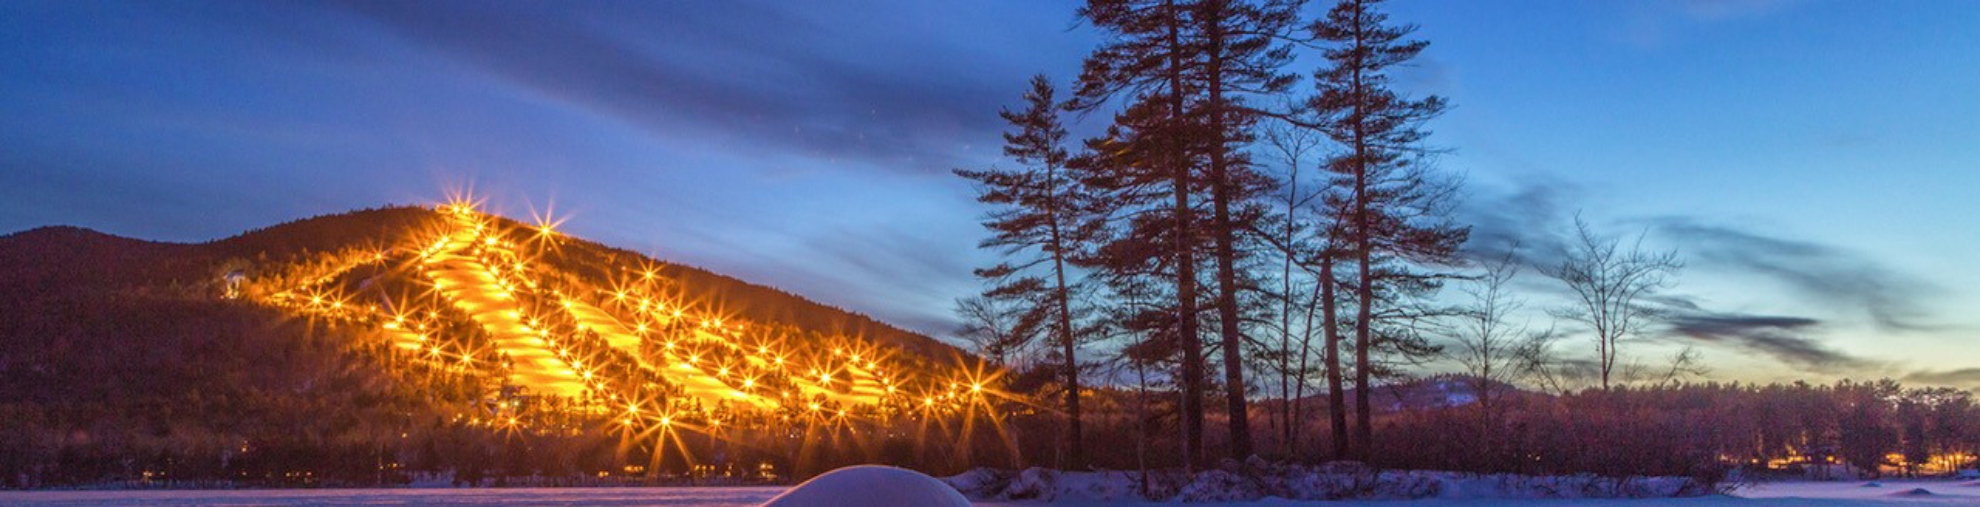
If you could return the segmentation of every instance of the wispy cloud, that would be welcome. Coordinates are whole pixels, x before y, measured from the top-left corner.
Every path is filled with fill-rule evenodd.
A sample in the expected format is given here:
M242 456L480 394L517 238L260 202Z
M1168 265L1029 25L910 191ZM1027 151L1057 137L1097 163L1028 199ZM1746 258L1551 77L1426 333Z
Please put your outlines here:
M1903 380L1907 382L1971 388L1980 388L1980 368L1966 368L1952 370L1934 371L1930 370L1916 372L1906 376Z
M1619 35L1625 40L1641 48L1653 48L1661 46L1671 37L1671 33L1687 25L1709 24L1762 17L1787 11L1802 4L1803 0L1657 0L1648 2L1634 2Z
M1795 297L1843 310L1863 312L1877 329L1885 331L1923 331L1935 329L1925 301L1944 290L1930 282L1895 270L1872 258L1837 247L1806 240L1789 239L1735 227L1708 223L1689 217L1666 217L1651 221L1658 232L1671 238L1694 263L1710 265L1730 272L1749 273L1779 282Z
M1782 11L1803 2L1799 0L1681 0L1676 10L1689 19L1700 21L1714 21L1766 15Z
M1557 264L1568 249L1567 234L1574 211L1573 195L1580 190L1567 183L1555 180L1534 180L1525 185L1506 191L1480 193L1468 197L1458 210L1459 222L1471 225L1471 234L1462 253L1472 260L1497 260L1512 251L1517 262L1530 266L1548 266Z
M1705 342L1728 345L1737 348L1761 353L1787 364L1827 372L1838 372L1869 366L1872 362L1835 349L1808 334L1820 326L1820 321L1806 317L1689 312L1672 315L1667 319L1672 333Z
M1690 269L1754 278L1780 288L1776 296L1786 302L1860 312L1879 330L1914 331L1934 329L1924 299L1939 290L1932 284L1889 268L1871 258L1837 247L1807 240L1788 239L1742 227L1709 223L1693 217L1665 217L1622 222L1646 227L1663 244L1676 247ZM1657 310L1667 336L1764 355L1788 366L1840 373L1878 367L1879 361L1854 355L1832 345L1827 337L1838 320L1825 312L1823 318L1778 314L1758 315L1726 309L1679 286L1644 302ZM1532 177L1523 186L1476 194L1460 210L1461 220L1474 226L1466 254L1475 260L1496 259L1517 244L1516 259L1533 273L1558 264L1571 248L1569 233L1581 190L1571 183ZM1529 285L1538 290L1558 290L1557 285L1535 280Z
M839 230L813 236L805 239L802 250L813 253L813 261L831 268L825 276L836 283L855 288L866 295L860 307L871 308L890 322L931 335L942 336L957 328L960 323L947 310L949 301L959 292L975 288L968 257L936 254L955 251L957 245L946 245L927 235L894 228L880 228L866 231Z
M994 139L999 125L993 111L1012 94L998 81L944 78L963 73L959 62L931 61L921 70L902 65L876 66L870 62L891 57L873 53L872 41L846 36L845 27L814 22L803 14L804 4L738 2L631 4L589 9L557 4L509 4L507 9L485 9L477 3L432 2L346 2L339 5L400 38L549 100L626 123L659 136L697 138L757 150L798 154L815 159L937 174L953 165L958 139ZM897 59L926 58L896 46ZM782 31L774 38L758 32L771 25ZM868 46L848 47L856 39Z

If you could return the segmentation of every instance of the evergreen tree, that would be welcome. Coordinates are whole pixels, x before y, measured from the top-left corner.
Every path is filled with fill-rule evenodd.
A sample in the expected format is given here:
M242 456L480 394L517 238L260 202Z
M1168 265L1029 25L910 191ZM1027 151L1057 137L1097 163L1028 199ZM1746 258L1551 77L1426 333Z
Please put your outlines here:
M980 246L998 249L1013 260L976 271L978 276L995 284L983 295L992 299L1014 302L1019 307L1018 330L1044 327L1058 349L1065 389L1064 403L1068 420L1066 441L1068 467L1078 467L1084 462L1081 433L1080 385L1077 346L1082 333L1071 299L1081 282L1080 276L1068 272L1079 251L1096 229L1080 216L1078 200L1083 191L1067 166L1069 156L1063 145L1067 134L1060 121L1054 87L1046 76L1035 76L1025 97L1027 107L1021 111L1003 110L1000 115L1015 129L1004 134L1006 155L1024 166L1017 170L955 170L956 174L977 182L980 202L1000 207L982 224L994 234Z
M1258 202L1275 183L1255 167L1242 149L1254 139L1252 131L1262 113L1248 105L1245 95L1273 95L1285 92L1296 79L1282 70L1291 59L1291 46L1280 42L1296 18L1294 5L1281 2L1262 3L1237 0L1203 0L1192 6L1193 38L1201 49L1203 63L1193 73L1201 93L1202 138L1208 172L1206 180L1212 197L1212 213L1204 228L1212 238L1217 296L1215 303L1221 340L1231 457L1242 460L1252 453L1243 362L1243 318L1239 302L1240 266L1248 252L1239 245L1242 236L1257 230L1265 212Z
M1179 0L1091 0L1079 13L1110 37L1085 60L1078 90L1068 108L1092 111L1123 95L1126 103L1106 138L1089 144L1097 148L1093 162L1095 187L1105 192L1109 214L1126 222L1126 232L1115 234L1102 250L1103 267L1140 274L1166 269L1174 282L1173 326L1158 336L1173 339L1179 359L1184 464L1193 466L1202 456L1204 374L1198 310L1197 252L1201 239L1195 203L1201 184L1195 170L1201 150L1194 132L1200 128L1190 114L1190 99L1198 93L1188 77L1200 63L1201 48L1189 42L1188 5Z
M1317 93L1308 103L1318 120L1314 126L1347 149L1327 164L1345 192L1335 209L1343 210L1348 253L1356 265L1352 298L1357 309L1353 319L1355 407L1354 452L1365 460L1372 441L1370 379L1376 368L1370 358L1372 345L1377 341L1375 305L1427 289L1434 290L1434 282L1411 273L1406 264L1448 262L1469 232L1448 219L1451 189L1434 178L1423 161L1426 155L1424 123L1442 113L1448 105L1442 97L1409 98L1392 88L1387 71L1414 58L1429 44L1425 41L1405 39L1416 27L1392 24L1377 8L1381 0L1342 0L1311 25L1312 36L1323 45L1327 64L1314 73ZM1383 333L1383 338L1397 346L1411 346L1401 333ZM1384 283L1396 286L1387 295L1376 292Z

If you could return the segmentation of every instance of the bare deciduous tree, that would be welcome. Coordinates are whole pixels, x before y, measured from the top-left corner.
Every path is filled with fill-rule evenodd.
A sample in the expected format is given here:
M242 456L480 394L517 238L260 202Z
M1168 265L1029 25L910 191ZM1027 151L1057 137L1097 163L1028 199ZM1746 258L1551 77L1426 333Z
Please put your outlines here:
M1457 309L1445 331L1455 346L1449 349L1452 358L1466 369L1468 383L1490 423L1497 395L1515 382L1528 377L1543 367L1544 350L1548 345L1554 330L1532 331L1528 321L1517 317L1526 301L1512 292L1509 285L1520 272L1515 246L1501 257L1485 263L1483 273L1458 287L1471 301Z
M979 353L1001 366L1009 367L1018 366L1025 362L1028 349L1036 330L1021 329L1021 317L1018 310L982 295L957 299L956 312L963 322L956 334L968 343Z
M1308 357L1311 349L1313 304L1306 307L1306 324L1295 345L1294 320L1300 306L1301 292L1294 277L1294 265L1313 253L1300 251L1297 234L1303 229L1299 213L1322 195L1322 191L1309 188L1302 191L1300 172L1309 152L1316 148L1323 139L1312 130L1300 128L1285 122L1268 122L1261 125L1264 143L1284 167L1285 204L1281 235L1276 241L1283 246L1280 287L1278 371L1280 398L1287 401L1279 409L1281 437L1295 457L1298 453L1296 423L1299 419L1298 405L1308 374ZM1292 110L1296 104L1287 104L1282 108Z
M1641 335L1654 321L1660 310L1644 303L1659 291L1668 287L1671 280L1683 266L1675 250L1645 251L1642 233L1625 249L1621 239L1598 234L1586 221L1576 217L1574 242L1558 264L1541 269L1545 274L1562 282L1573 295L1573 303L1554 311L1555 316L1583 325L1594 335L1597 347L1597 366L1601 389L1608 390L1620 363L1620 346L1624 340Z

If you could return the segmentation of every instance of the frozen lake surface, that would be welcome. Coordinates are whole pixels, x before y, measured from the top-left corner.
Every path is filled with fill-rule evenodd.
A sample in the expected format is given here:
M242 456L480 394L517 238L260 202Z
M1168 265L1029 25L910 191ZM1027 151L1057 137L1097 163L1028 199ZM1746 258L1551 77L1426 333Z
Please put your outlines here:
M497 506L556 505L754 506L782 492L783 487L683 487L679 488L529 488L507 489L358 489L140 491L56 491L0 492L0 505L58 506L62 505L263 506L326 505L352 506L437 505ZM1742 490L1734 497L1723 496L1677 499L1609 500L1556 500L1488 499L1342 502L1295 502L1270 499L1241 505L1400 506L1482 505L1487 506L1556 506L1579 505L1635 507L1747 507L1980 505L1980 481L1879 481L1877 486L1866 487L1864 482L1803 482L1766 484ZM1083 503L1054 505L1155 505L1131 502L1113 502L1101 504ZM1037 503L987 503L979 505L1044 505Z
M60 491L0 492L0 505L44 505L249 506L354 505L377 506L413 505L508 506L589 505L612 506L632 505L655 506L687 505L724 507L757 505L783 491L785 487L712 487L634 488L610 488L356 489L113 491Z

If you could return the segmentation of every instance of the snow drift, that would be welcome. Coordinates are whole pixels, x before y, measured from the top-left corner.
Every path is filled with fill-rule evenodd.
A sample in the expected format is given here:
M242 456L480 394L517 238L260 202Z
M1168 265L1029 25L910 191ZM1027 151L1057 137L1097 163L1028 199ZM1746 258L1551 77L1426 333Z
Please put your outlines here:
M836 469L808 480L767 501L763 507L967 507L971 504L958 491L942 481L918 472L886 466L862 465Z

